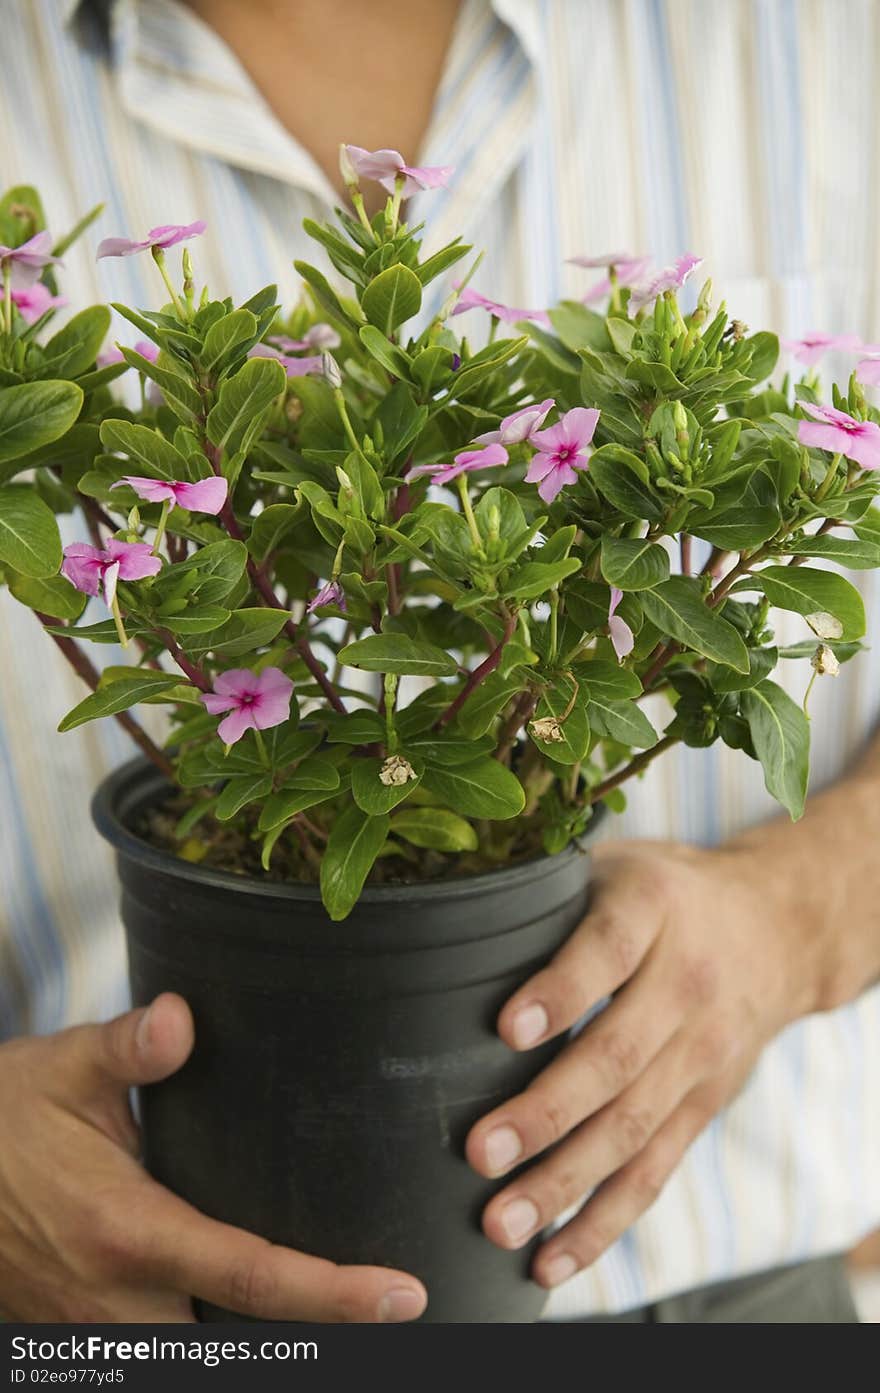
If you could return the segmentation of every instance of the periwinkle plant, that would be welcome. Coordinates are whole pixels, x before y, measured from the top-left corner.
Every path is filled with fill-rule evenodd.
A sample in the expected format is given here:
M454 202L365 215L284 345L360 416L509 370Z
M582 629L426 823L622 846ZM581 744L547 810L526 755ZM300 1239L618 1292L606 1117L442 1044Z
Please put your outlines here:
M87 307L53 333L59 262L71 238L53 244L36 191L14 188L0 203L0 567L5 580L94 690L60 721L64 731L102 716L117 716L189 800L177 828L186 856L199 857L226 825L260 846L263 866L320 882L329 915L344 918L370 875L414 879L490 866L541 849L554 854L583 832L597 804L622 805L621 786L671 745L723 742L762 762L767 787L796 818L802 813L808 778L809 716L770 676L779 659L803 658L816 679L856 652L866 624L860 593L829 564L865 569L880 566L880 518L871 505L880 484L880 424L856 376L823 404L812 356L803 380L772 385L780 345L772 333L748 333L703 286L691 313L682 311L678 291L699 263L690 256L659 272L625 253L580 260L605 265L606 314L570 300L547 312L509 310L472 290L465 274L417 333L425 291L471 251L458 240L423 259L418 228L401 220L406 197L448 179L450 171L408 167L396 152L347 149L342 165L355 215L337 209L335 224L305 223L350 291L343 296L317 268L297 262L308 296L285 318L270 285L239 306L197 290L190 243L204 225L153 228L144 240L105 239L101 255L153 255L170 297L158 312L114 307L142 336L139 349L105 350L110 310ZM160 751L130 712L140 701L165 705L172 731ZM773 641L774 608L804 616L804 641L786 650ZM455 331L463 309L490 316L489 344L477 351ZM358 184L369 175L389 188L387 206L370 220ZM121 642L128 660L97 671L83 645ZM140 408L128 407L110 384L130 369L141 379ZM56 514L77 514L83 539L62 552ZM89 595L110 612L95 622L79 623ZM834 340L814 335L793 348L814 355ZM180 277L166 256L185 240ZM518 335L496 336L513 319Z

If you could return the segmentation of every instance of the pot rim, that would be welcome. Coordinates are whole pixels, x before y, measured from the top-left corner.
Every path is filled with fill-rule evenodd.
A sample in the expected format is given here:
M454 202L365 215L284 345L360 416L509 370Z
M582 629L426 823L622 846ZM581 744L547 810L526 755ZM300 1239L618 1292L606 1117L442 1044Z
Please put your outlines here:
M101 781L91 799L91 817L98 832L115 850L146 869L196 885L241 896L321 904L320 888L317 884L269 880L206 867L182 859L137 837L130 829L119 806L128 795L128 812L152 802L161 789L171 785L147 758L139 755L119 766ZM597 809L586 834L555 855L543 853L488 871L461 874L443 879L365 886L357 902L369 905L423 899L451 901L470 898L499 889L502 883L509 889L521 882L529 884L548 876L575 857L586 856L608 812L604 804Z

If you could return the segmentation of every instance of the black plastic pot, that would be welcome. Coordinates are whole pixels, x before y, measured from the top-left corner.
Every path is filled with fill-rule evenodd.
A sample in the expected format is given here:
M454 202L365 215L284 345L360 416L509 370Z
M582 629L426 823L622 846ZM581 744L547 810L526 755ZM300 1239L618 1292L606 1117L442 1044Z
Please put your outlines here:
M152 847L127 830L147 804L160 800L168 787L149 763L136 759L105 780L93 799L97 829L117 850L134 1004L145 1004L164 989L178 991L190 1002L196 1025L196 1048L184 1068L168 1081L141 1090L146 1163L154 1176L205 1213L281 1243L342 1262L391 1265L418 1275L429 1290L429 1322L531 1322L539 1317L546 1295L528 1277L530 1249L508 1254L492 1245L480 1231L480 1214L495 1187L472 1171L463 1158L463 1140L475 1120L525 1086L559 1049L558 1042L520 1055L501 1044L493 1028L499 1008L571 932L585 912L590 862L582 848L494 872L434 883L368 888L347 921L330 922L314 887L279 884L199 868ZM206 1306L201 1318L215 1321L241 1318Z

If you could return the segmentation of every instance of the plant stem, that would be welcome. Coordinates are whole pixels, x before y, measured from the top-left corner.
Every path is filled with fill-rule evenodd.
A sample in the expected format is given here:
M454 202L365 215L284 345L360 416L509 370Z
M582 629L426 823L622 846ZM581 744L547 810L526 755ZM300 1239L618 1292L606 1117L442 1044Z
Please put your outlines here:
M168 275L164 254L161 248L154 246L152 250L152 256L165 284L167 290L180 318L185 323L188 319L188 315Z
M594 804L625 781L641 772L656 758L667 749L678 742L676 737L667 736L662 739L650 750L644 752L637 756L627 765L594 787L590 794L590 804Z
M152 555L158 555L160 546L163 539L170 509L170 502L166 499L162 504L159 521L158 521L154 543L152 551Z
M499 665L504 648L511 639L516 628L517 617L514 612L507 616L503 633L495 647L477 668L472 671L461 690L453 701L441 714L434 723L434 729L441 730L456 716L471 694Z
M680 539L680 550L681 572L683 576L690 576L692 568L691 556L692 538L688 535L681 534Z
M823 500L826 496L837 474L842 455L841 453L836 453L832 458L818 491L815 493L813 501L817 503Z
M4 314L4 326L7 334L11 334L12 328L11 271L10 265L4 263L3 270L3 292Z
M498 746L493 755L495 759L502 763L506 763L517 736L524 723L529 720L537 704L538 694L527 691L519 695L512 713L502 730Z
M457 483L463 510L477 554L483 556L483 542L476 521L468 491L466 476L463 472L457 479Z
M114 717L155 766L170 780L174 777L171 763L129 712L117 712ZM97 691L100 675L90 660L73 639L54 633L50 636L71 666L92 691ZM45 630L55 622L51 617L38 611L33 612Z
M210 692L212 688L209 680L199 667L188 658L170 632L164 629L157 629L156 633L174 660L191 682L203 692Z

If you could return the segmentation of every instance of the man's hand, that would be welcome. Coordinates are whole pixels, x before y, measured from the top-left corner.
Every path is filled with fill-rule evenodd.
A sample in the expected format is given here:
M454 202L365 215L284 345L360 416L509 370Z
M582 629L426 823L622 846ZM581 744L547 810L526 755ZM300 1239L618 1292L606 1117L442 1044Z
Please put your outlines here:
M623 843L600 846L594 854L595 888L590 913L552 961L509 1000L498 1019L499 1034L514 1049L528 1049L569 1029L592 1007L614 992L614 1000L575 1038L526 1091L479 1121L468 1136L467 1157L483 1176L502 1176L524 1160L541 1159L491 1200L483 1215L486 1236L504 1248L517 1248L595 1189L597 1193L537 1253L532 1274L542 1286L553 1287L594 1262L655 1200L692 1140L741 1088L764 1045L789 1022L819 1006L819 934L812 929L775 858L756 844L705 852L673 843Z
M182 998L165 993L147 1009L133 1011L105 1025L77 1027L54 1036L14 1040L0 1047L0 1310L8 1318L32 1322L193 1322L190 1295L265 1321L360 1322L407 1320L417 1317L427 1304L423 1287L410 1275L376 1267L344 1267L281 1247L204 1216L152 1180L138 1162L139 1137L128 1103L128 1086L159 1081L180 1068L192 1049L194 1025Z

